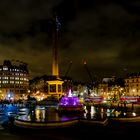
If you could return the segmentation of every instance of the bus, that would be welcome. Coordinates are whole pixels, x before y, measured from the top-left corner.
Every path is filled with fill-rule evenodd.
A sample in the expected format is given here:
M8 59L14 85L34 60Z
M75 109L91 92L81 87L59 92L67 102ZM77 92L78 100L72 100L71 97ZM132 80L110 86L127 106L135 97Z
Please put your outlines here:
M87 98L86 97L85 102L96 103L104 103L104 97L102 96L95 96L91 97Z
M140 97L138 96L121 96L120 98L120 102L121 102L125 103L123 102L128 103L134 103L139 104L140 102Z

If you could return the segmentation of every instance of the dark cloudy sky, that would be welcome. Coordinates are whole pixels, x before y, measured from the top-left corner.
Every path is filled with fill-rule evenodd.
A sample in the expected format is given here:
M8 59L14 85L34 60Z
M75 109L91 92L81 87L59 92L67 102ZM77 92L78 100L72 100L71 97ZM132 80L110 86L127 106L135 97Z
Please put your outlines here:
M92 76L106 77L114 75L121 76L128 72L140 72L140 7L140 0L1 0L0 3L0 64L6 59L13 60L11 59L23 61L28 63L29 70L31 77L45 75L43 74L51 75L52 55L52 40L50 31L54 10L58 16L61 23L61 33L59 43L59 59L60 75L64 76L68 68L69 62L72 61L72 66L68 74L71 77L76 80L90 80L83 64L86 59L88 68L91 72Z

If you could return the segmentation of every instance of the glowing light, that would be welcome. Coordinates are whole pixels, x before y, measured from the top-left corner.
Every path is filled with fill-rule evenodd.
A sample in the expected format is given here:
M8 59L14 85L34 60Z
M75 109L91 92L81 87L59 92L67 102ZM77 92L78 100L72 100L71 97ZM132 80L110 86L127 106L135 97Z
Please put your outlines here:
M91 113L91 119L93 119L95 114L96 113L95 108L94 106L91 106L91 110L90 115Z
M12 95L8 94L8 98L12 97L10 96Z
M137 90L134 89L131 91L135 92Z
M136 116L136 113L134 112L131 114L134 116Z
M80 105L78 97L72 97L71 88L66 95L66 96L61 98L60 103L60 105L64 105L73 106Z
M67 96L70 97L72 97L71 89L69 89Z

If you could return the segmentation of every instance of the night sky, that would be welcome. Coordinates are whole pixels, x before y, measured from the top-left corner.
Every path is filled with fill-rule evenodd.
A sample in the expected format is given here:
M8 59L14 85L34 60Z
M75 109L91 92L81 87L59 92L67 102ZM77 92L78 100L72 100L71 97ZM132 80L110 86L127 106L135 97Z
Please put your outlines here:
M88 74L83 64L84 60L87 60L87 65L93 77L104 77L117 76L122 77L127 73L140 72L140 7L140 1L136 0L2 0L0 3L0 63L3 64L3 60L7 59L10 60L19 60L28 63L28 66L31 77L46 75L51 75L52 59L52 37L51 31L54 13L57 15L61 24L59 44L59 61L60 75L64 76L69 66L70 61L72 61L71 68L67 76L69 76L76 80L89 81Z

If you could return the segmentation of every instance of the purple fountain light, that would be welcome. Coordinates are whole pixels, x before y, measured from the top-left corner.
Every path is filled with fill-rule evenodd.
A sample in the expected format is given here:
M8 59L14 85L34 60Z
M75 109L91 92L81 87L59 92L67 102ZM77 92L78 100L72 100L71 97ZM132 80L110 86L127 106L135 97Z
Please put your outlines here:
M61 98L60 103L60 105L69 106L76 106L80 105L78 98L79 97L72 97L71 90L70 88L69 91L68 91L66 96Z

